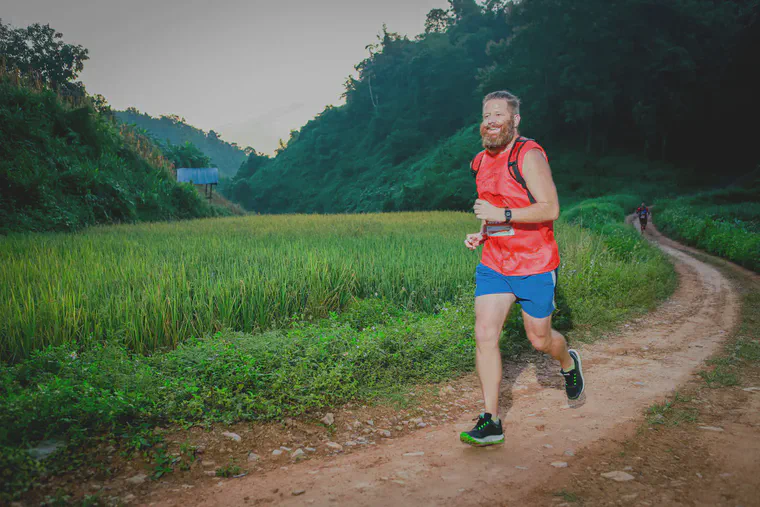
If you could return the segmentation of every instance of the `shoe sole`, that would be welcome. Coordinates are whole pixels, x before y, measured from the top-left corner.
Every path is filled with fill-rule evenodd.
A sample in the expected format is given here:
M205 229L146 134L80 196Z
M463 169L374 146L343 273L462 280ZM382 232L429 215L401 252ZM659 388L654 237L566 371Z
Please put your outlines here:
M576 355L574 357L577 361L577 365L578 371L583 383L580 393L576 397L572 398L568 397L568 399L573 400L577 400L582 395L585 390L585 378L582 371L582 364L581 357L577 350L573 349L568 349L568 353L572 352Z
M479 440L472 437L466 433L460 433L460 439L462 442L472 446L483 447L493 445L503 444L505 440L504 435L496 435L485 438L494 440Z

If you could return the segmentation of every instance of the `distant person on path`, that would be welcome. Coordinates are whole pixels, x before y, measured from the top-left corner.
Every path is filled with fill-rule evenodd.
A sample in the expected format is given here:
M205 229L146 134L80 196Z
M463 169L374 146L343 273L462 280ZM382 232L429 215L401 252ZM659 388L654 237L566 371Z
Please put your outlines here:
M484 150L472 160L471 168L476 178L478 197L473 207L476 217L482 220L480 232L467 235L464 243L471 251L484 244L481 262L476 270L475 312L476 364L486 408L471 431L461 433L460 438L465 443L481 446L503 443L504 437L499 412L499 400L502 369L499 341L505 320L514 302L520 303L527 335L535 349L548 354L559 361L568 398L575 401L585 390L579 352L567 348L565 337L551 327L551 316L555 308L554 298L560 261L557 244L554 237L553 222L559 215L558 197L545 151L534 141L520 136L517 130L520 122L519 99L508 91L497 91L487 95L483 102L483 115L480 130Z
M641 232L645 231L650 213L644 202L642 202L640 207L637 208L636 213L640 223Z

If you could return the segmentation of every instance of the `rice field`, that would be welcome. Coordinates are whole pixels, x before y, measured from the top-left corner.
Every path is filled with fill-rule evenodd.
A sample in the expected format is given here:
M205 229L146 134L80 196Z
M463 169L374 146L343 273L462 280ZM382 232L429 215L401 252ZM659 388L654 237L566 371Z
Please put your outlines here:
M250 216L152 224L98 227L75 234L42 234L12 235L0 240L0 359L14 362L43 347L76 341L82 348L94 343L117 341L142 354L173 347L191 337L201 337L223 329L252 332L328 315L345 307L355 298L378 297L412 311L433 312L459 295L472 292L474 269L481 255L462 246L465 234L476 231L480 224L470 213L431 212L353 215ZM662 284L652 283L653 270L662 268L640 260L624 261L609 253L600 238L573 226L557 224L562 258L560 285L566 298L574 301L573 320L585 324L601 317L599 302L611 316L624 305L631 291L656 292Z

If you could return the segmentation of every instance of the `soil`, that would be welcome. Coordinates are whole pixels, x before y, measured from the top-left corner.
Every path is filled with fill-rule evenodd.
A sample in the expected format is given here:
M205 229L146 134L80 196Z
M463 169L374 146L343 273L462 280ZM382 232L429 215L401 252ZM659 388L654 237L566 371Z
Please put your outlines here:
M132 505L178 506L293 505L516 505L760 505L760 407L760 392L726 389L708 389L697 373L731 336L741 317L740 289L715 267L695 258L683 247L661 236L650 222L645 234L673 258L681 283L672 297L654 311L621 327L621 331L591 344L580 345L587 388L582 399L569 405L555 361L533 353L522 361L506 363L501 402L506 445L475 449L459 442L458 433L471 429L482 404L477 378L472 374L444 386L423 386L410 392L406 408L387 406L346 406L334 412L335 422L329 427L317 420L287 420L280 424L236 426L165 433L166 440L175 442L170 452L178 453L181 441L201 447L187 471L168 474L156 481L138 479L151 471L148 463L122 461L116 452L103 452L114 475L105 480L93 475L77 484L80 492L99 492L101 498ZM645 414L648 406L672 398L676 390L683 395L685 414L693 404L698 407L698 421L679 425L649 425ZM246 471L237 478L215 477L215 469L234 463ZM623 470L634 479L618 483L599 474ZM223 430L238 434L240 442L222 435ZM746 272L747 283L759 283L755 274ZM747 377L760 386L760 371ZM277 457L272 452L282 446L289 448ZM332 449L327 442L339 443L342 449ZM254 452L259 458L249 462L249 453ZM302 457L291 454L302 448Z

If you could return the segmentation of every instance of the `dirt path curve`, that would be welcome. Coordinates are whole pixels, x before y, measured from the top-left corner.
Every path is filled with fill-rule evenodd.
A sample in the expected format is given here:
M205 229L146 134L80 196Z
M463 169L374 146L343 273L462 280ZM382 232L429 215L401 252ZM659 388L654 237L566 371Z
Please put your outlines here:
M713 353L739 319L739 296L718 270L659 240L660 247L674 259L681 283L675 294L655 311L623 327L624 331L606 340L581 347L587 381L585 401L569 407L559 377L550 386L536 378L548 362L531 364L505 385L506 413L502 413L507 444L484 449L467 447L458 441L458 432L472 427L472 414L460 416L455 423L442 424L347 455L312 460L235 481L221 482L210 489L181 492L150 505L174 506L297 505L356 505L360 506L445 505L519 505L532 489L552 480L552 474L562 472L551 463L565 462L572 473L575 452L603 438L625 438L635 430L645 408L682 385L702 362ZM514 364L505 372L508 378L515 373ZM651 225L646 235L659 238Z

